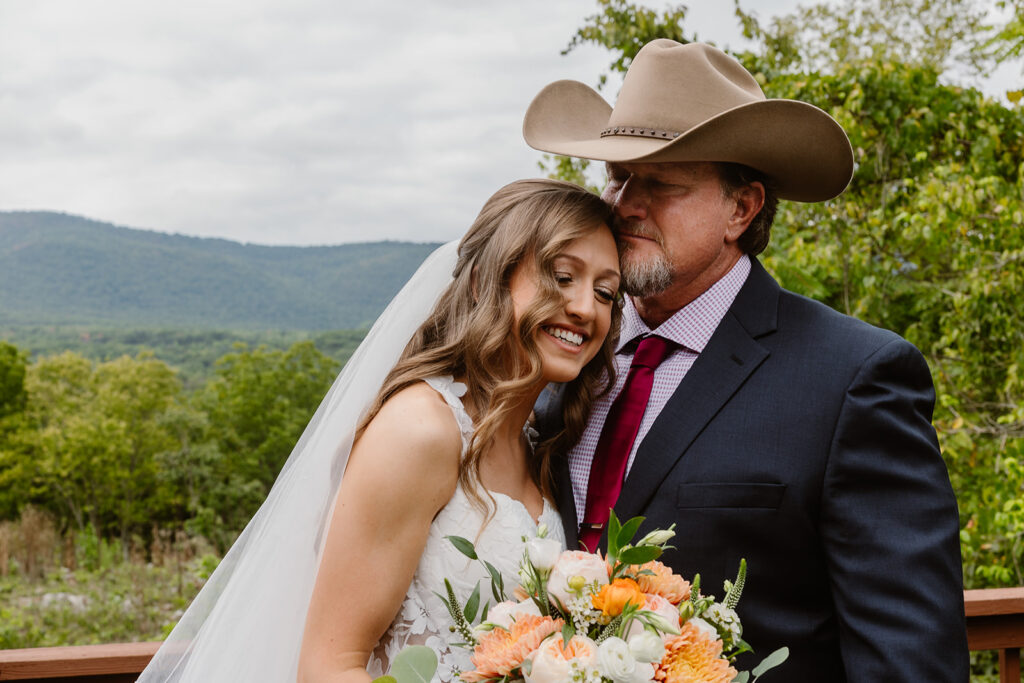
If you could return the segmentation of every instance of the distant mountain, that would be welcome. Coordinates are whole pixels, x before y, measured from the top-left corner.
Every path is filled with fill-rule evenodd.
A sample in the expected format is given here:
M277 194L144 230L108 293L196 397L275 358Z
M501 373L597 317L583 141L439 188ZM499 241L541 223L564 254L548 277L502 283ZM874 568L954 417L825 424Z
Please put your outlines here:
M248 245L221 239L199 238L126 228L69 215L49 212L0 212L0 325L97 325L162 328L319 330L360 328L371 323L436 244L426 243L379 242L320 247L288 247Z

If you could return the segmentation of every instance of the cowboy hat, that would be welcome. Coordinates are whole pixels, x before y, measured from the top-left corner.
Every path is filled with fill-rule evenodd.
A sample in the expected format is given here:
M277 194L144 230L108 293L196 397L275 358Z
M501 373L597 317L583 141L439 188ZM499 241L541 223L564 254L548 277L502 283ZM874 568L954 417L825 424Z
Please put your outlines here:
M681 44L665 38L646 43L630 64L614 109L593 89L579 81L561 80L546 86L532 101L524 119L523 132L527 143L536 149L551 153L610 162L655 162L710 161L742 163L766 175L780 198L809 202L830 199L843 191L853 175L853 154L848 138L839 124L823 110L796 100L767 99L755 79L735 59L715 47L699 43Z

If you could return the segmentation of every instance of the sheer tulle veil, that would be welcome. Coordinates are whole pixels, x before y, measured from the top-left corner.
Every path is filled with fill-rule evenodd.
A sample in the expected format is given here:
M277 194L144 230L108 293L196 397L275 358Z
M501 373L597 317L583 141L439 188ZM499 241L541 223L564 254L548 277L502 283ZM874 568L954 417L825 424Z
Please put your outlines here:
M145 683L168 681L294 681L307 610L319 563L322 537L349 454L354 428L413 335L451 281L458 250L458 241L441 246L427 259L382 314L332 386L284 466L269 495L138 680Z

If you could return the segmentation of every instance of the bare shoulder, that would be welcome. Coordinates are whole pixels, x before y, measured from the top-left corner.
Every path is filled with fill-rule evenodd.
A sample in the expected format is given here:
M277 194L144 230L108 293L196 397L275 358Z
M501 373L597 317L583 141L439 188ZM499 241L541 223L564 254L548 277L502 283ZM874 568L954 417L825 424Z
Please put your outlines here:
M401 390L385 402L378 413L371 421L353 448L352 459L354 463L372 461L374 466L408 480L443 489L453 489L457 481L462 448L461 434L451 408L439 394L424 382L418 382Z

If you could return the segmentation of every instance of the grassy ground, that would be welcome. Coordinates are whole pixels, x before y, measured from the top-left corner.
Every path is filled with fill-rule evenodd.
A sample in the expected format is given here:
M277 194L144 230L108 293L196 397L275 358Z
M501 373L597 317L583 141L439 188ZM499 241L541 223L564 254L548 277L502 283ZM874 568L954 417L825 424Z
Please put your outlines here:
M0 649L50 646L162 640L202 585L206 571L201 560L181 569L127 562L106 569L73 571L63 568L52 571L41 579L30 580L15 574L0 579Z

